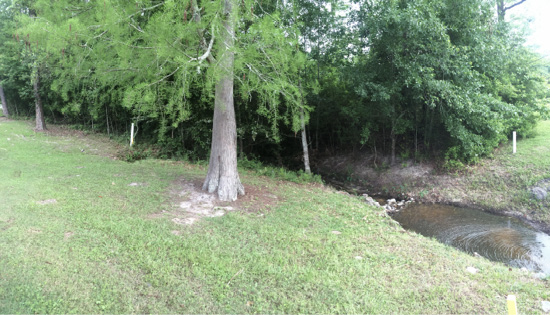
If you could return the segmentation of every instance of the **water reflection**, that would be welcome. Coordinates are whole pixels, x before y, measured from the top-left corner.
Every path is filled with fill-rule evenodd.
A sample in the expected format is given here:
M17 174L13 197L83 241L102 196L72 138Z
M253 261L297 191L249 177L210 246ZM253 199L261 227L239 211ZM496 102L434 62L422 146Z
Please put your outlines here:
M429 237L433 237L444 243L451 245L472 254L475 252L494 261L500 261L516 267L525 267L531 270L543 272L550 275L550 236L542 232L538 232L517 219L493 215L475 210L442 205L413 204L393 216L403 227Z

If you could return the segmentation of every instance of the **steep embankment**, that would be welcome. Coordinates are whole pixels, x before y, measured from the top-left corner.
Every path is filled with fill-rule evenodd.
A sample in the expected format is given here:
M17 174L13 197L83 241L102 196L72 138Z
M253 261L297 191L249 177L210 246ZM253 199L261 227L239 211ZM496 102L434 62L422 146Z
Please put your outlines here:
M495 151L492 158L485 159L479 164L465 167L461 172L445 173L436 172L430 164L416 164L410 161L404 161L392 167L384 169L375 169L369 159L372 157L350 156L333 156L322 161L317 167L323 172L335 174L351 183L351 187L367 187L370 193L409 197L426 202L437 202L469 207L501 214L516 216L537 226L550 233L550 197L540 200L535 197L538 190L538 198L544 195L538 187L546 191L550 190L543 180L550 178L550 120L538 124L535 137L520 140L517 145L517 154L512 154L512 143L503 145Z
M98 136L66 132L59 135L34 133L31 126L23 122L2 121L0 127L0 313L335 313L433 313L506 313L506 295L515 293L521 313L540 313L544 302L550 300L549 281L536 279L529 273L465 254L445 245L404 230L379 209L367 206L361 199L318 184L297 184L257 175L254 171L239 171L248 194L238 202L227 205L223 211L208 199L199 204L195 202L198 192L191 185L205 176L205 166L180 162L151 160L126 163L107 154L110 142ZM216 215L194 216L193 224L189 224L188 212L204 213L206 207Z

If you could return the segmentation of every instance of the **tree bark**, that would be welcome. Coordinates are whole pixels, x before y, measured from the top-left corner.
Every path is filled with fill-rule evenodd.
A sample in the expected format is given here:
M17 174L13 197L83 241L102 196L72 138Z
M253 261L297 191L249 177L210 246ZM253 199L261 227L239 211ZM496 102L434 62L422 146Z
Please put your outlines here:
M305 171L307 174L311 174L311 170L310 166L309 157L308 144L306 131L305 124L305 117L304 108L302 107L300 109L300 115L301 133L304 163L304 167ZM304 105L303 89L302 88L301 79L299 79L299 85L301 101L302 106Z
M9 117L9 113L6 100L5 97L4 91L2 86L0 84L0 97L2 108L3 114L5 117Z
M38 67L36 67L34 75L33 84L36 108L36 125L35 130L38 131L42 131L46 130L46 125L45 123L43 107L39 91L39 77L40 79L39 71Z
M391 139L391 164L392 166L395 165L396 161L396 137L394 127L393 127L391 131L390 137Z
M308 145L307 141L305 125L305 122L304 111L302 107L300 110L301 131L302 145L303 149L304 165L305 171L307 174L311 174L310 164L309 159Z
M235 201L238 195L244 195L245 192L240 180L237 168L237 138L233 91L234 41L235 9L232 0L224 0L224 15L223 28L221 33L222 47L218 61L222 72L221 77L217 83L215 89L215 100L211 149L210 158L207 176L203 185L203 189L211 193L217 192L219 199L223 201Z
M497 0L497 9L498 21L500 22L504 21L505 15L504 4L504 0Z

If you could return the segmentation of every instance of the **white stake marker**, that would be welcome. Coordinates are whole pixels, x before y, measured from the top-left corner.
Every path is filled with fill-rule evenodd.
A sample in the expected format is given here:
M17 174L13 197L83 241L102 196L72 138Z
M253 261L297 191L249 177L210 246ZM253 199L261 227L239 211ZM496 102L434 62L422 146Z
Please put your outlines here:
M515 155L516 151L516 131L513 131L513 152Z

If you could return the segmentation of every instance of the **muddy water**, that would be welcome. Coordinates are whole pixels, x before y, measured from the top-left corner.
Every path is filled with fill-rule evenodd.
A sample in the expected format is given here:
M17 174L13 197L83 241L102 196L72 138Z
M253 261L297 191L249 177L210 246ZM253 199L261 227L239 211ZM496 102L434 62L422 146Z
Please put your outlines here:
M515 267L525 267L530 270L542 272L550 276L550 236L544 233L535 230L517 219L493 215L475 210L442 205L411 204L411 205L392 216L405 228L426 236L435 238L444 243L458 248L471 254L477 253L489 259L505 263Z

